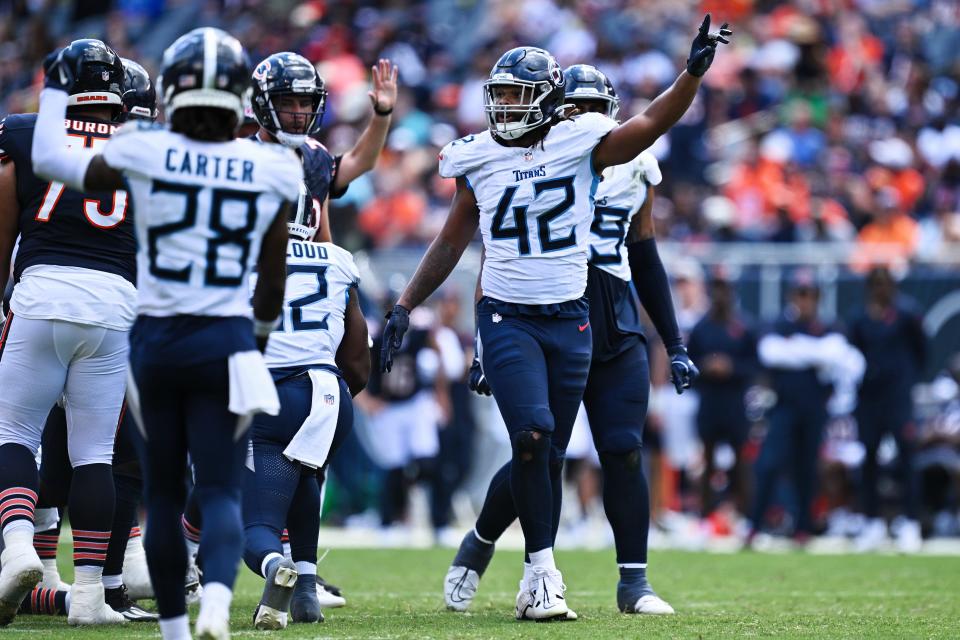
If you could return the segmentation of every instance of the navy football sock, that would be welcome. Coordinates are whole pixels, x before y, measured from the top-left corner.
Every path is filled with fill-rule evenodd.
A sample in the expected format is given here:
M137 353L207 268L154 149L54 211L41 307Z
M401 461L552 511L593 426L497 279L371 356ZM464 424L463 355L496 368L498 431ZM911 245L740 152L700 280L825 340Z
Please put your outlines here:
M217 582L232 588L237 574L237 559L242 556L244 535L241 515L240 490L215 487L204 487L196 486L194 491L204 522L200 545L200 554L203 558L204 583Z
M503 533L517 517L510 486L510 471L511 463L508 462L496 472L490 482L487 493L475 526L476 534L484 540L492 543L496 542Z
M618 564L647 564L647 542L649 530L650 512L648 487L642 467L641 452L639 448L626 453L599 453L603 477L603 503L605 512L614 534Z
M550 452L550 475L552 494L552 530L551 547L555 543L559 528L562 505L563 475L564 454L552 446Z
M158 610L162 619L174 618L186 614L185 593L184 587L187 567L187 550L181 527L181 518L183 513L185 498L183 487L169 487L167 491L158 491L147 484L146 505L148 518L143 542L147 558L150 577L156 598Z
M291 557L294 562L308 562L316 565L320 523L321 497L320 487L315 476L311 475L301 475L299 483L291 501L287 517L287 526L291 550Z
M142 480L128 476L113 474L116 499L109 546L107 550L104 572L104 576L117 576L122 575L125 551L130 537L130 532L136 521L136 514L142 495Z
M74 552L74 564L76 568L87 567L99 574L104 565L113 521L115 496L114 483L111 464L90 464L74 468L68 507L73 532ZM124 537L129 536L129 523L123 533Z
M549 434L528 430L512 434L513 457L511 463L510 482L511 490L525 539L525 550L529 553L552 547L553 507L554 503L549 460L551 440Z
M466 567L475 571L482 577L494 554L495 545L491 543L487 543L478 539L475 531L471 530L466 533L458 549L458 551L451 565Z
M38 477L35 459L28 448L18 444L9 443L0 446L0 531L18 520L27 520L32 524L34 517L34 512L38 497Z

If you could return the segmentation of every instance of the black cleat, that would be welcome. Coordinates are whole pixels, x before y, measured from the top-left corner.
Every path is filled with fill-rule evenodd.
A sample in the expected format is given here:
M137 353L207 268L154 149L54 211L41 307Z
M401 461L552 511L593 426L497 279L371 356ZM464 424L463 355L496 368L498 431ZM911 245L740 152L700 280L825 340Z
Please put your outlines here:
M160 615L145 610L135 604L128 596L126 586L123 585L117 588L108 588L104 590L106 604L129 621L134 622L147 622L158 621Z

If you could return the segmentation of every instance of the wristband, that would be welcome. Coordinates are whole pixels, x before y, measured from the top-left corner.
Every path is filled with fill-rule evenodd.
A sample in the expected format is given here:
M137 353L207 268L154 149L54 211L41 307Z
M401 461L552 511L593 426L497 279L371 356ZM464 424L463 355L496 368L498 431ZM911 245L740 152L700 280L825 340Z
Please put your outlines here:
M254 335L257 337L268 337L279 324L279 316L271 321L265 321L254 318L253 322L254 326Z
M393 107L383 110L380 109L376 102L373 106L374 113L379 116L387 116L391 115L393 111Z

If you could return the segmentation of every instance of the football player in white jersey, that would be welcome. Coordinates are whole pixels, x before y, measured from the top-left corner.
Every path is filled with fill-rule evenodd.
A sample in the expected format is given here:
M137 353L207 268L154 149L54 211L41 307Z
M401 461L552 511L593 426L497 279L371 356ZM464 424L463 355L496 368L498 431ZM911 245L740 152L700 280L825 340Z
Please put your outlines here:
M606 168L596 194L593 221L591 225L587 290L593 334L592 362L583 400L603 473L603 503L614 534L620 578L617 590L618 609L626 613L671 614L674 610L653 591L646 579L649 500L640 451L650 385L645 339L642 331L636 291L672 355L685 354L674 314L667 275L656 251L652 213L653 187L662 181L657 161L647 150L626 164ZM507 485L510 471L508 463L494 475L474 529L466 534L444 581L445 604L454 611L465 611L474 598L480 579L494 553L494 543L517 516ZM620 104L610 81L592 65L575 65L564 71L566 99L582 113L601 113L616 119ZM684 390L684 378L695 379L698 370L690 361L682 360L683 368L673 372L678 394ZM491 392L477 359L471 370L471 389L489 396Z
M277 321L283 300L288 217L298 198L303 175L299 161L290 149L233 138L243 116L242 97L249 89L250 64L239 41L217 29L204 28L183 35L164 52L160 83L169 128L134 122L113 137L100 155L89 149L67 149L63 124L66 93L74 82L76 61L67 54L49 56L32 156L37 173L75 187L128 188L137 212L139 315L131 334L128 400L146 439L143 456L148 527L145 545L164 638L190 638L184 595L186 553L179 526L186 493L184 478L188 451L194 466L195 490L206 527L200 541L207 580L196 625L197 638L222 639L229 637L229 605L243 542L240 489L251 415L280 410L276 392L261 353ZM247 275L256 264L259 274L251 319Z
M387 370L409 324L409 311L423 302L449 275L479 226L486 256L481 281L482 295L477 307L480 361L510 434L513 452L509 482L531 562L517 598L517 618L547 619L568 616L563 582L553 556L553 542L559 522L562 457L586 384L591 357L589 307L584 297L594 194L604 169L631 161L673 125L690 105L719 44L730 34L725 25L711 35L707 15L694 41L686 69L672 86L641 113L622 124L595 112L564 119L564 77L554 58L541 48L521 47L506 52L495 65L483 89L489 130L447 144L440 156L440 175L457 178L457 189L448 219L391 313L384 331L381 368ZM688 384L689 361L683 352L672 356L683 386Z
M323 470L353 425L352 397L365 387L370 370L367 326L358 301L359 273L350 253L334 244L312 242L319 224L310 196L304 186L295 218L288 225L287 284L280 325L272 334L265 356L282 404L278 416L258 415L254 420L243 495L245 535L244 560L250 569L267 580L253 620L257 629L278 629L286 627L288 607L293 622L321 622L323 618L317 593L316 567L322 493L316 480L317 470ZM289 521L291 560L284 557L280 534Z

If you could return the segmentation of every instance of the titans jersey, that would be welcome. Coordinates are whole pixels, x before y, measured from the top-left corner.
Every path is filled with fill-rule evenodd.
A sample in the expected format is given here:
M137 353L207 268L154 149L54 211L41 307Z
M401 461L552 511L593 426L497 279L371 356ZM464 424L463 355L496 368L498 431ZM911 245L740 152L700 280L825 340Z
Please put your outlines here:
M649 151L645 151L626 164L609 167L603 171L603 179L595 194L594 215L590 230L590 264L595 266L625 281L631 278L625 241L633 217L645 202L648 184L656 186L663 180L656 159Z
M79 192L65 187L62 183L45 181L34 174L30 158L37 114L9 115L0 125L0 162L13 162L16 170L20 241L14 264L14 278L18 283L11 307L17 315L37 319L61 319L119 330L127 330L134 319L136 296L135 288L136 251L131 212L126 192ZM96 149L106 144L117 125L98 119L70 116L65 123L70 144Z
M287 250L287 279L280 325L270 336L265 356L269 368L304 367L310 365L335 365L335 357L345 332L345 314L351 288L359 286L359 272L350 253L331 243L317 243L290 239ZM250 277L252 292L256 282L256 274Z
M592 151L604 136L616 126L616 122L602 114L588 113L554 124L542 142L527 148L502 146L486 131L451 142L440 153L440 174L444 177L465 177L476 198L480 213L480 226L486 255L481 284L484 295L507 302L526 304L551 304L578 299L584 295L594 196L599 180L592 169Z
M197 141L154 124L132 123L117 132L104 149L103 157L107 164L125 175L137 212L139 314L164 317L179 315L218 316L250 316L247 276L259 255L262 237L275 218L283 202L296 202L303 177L302 167L294 152L280 145L243 140L216 143Z

